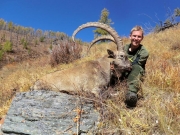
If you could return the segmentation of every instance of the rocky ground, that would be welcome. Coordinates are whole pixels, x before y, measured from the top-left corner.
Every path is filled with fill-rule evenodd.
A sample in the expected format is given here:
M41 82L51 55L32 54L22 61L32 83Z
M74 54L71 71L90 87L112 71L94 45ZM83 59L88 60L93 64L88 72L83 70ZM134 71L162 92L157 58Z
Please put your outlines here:
M76 134L78 130L81 134L95 134L100 116L98 112L95 111L93 105L92 101L82 99L76 96L70 95L63 93L41 90L43 91L34 91L18 93L15 97L8 112L3 125L2 124L1 133L4 135L17 135L21 134L32 135L48 135L52 134L57 135L69 135Z

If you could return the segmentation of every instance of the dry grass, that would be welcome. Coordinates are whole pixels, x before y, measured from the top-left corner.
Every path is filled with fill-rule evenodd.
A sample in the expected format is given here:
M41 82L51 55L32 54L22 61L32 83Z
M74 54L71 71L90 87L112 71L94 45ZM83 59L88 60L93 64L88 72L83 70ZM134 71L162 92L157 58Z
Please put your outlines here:
M140 93L143 98L139 99L137 107L133 109L127 109L124 104L124 93L126 88L123 86L117 88L120 92L119 96L106 100L99 109L103 112L102 122L99 123L99 126L101 134L111 134L115 131L119 131L119 134L128 135L171 135L178 135L180 132L180 82L180 40L179 36L180 32L180 26L171 29L155 34L150 34L144 37L143 43L149 51L150 55L146 67L146 76L145 81L142 85L142 90L144 94ZM57 70L61 70L65 68L69 68L76 65L81 63L87 61L101 57L106 54L106 49L109 48L113 49L116 47L112 42L107 44L102 44L93 46L89 55L81 59L79 59L69 64L62 64L55 67L51 67L47 62L47 58L43 58L33 62L32 61L21 63L15 65L11 64L3 67L0 71L0 100L1 106L0 113L0 117L6 114L10 105L13 96L15 92L20 91L27 91L32 84L40 77L48 73L53 72ZM130 41L124 40L126 43Z
M111 100L107 102L108 107L110 111L114 116L112 121L116 128L118 127L120 133L123 134L143 135L144 134L153 135L151 134L158 135L178 135L180 132L180 124L179 126L180 120L180 56L179 50L180 44L180 39L178 36L180 33L180 25L179 27L172 29L167 30L163 32L156 34L152 34L148 35L144 38L143 43L150 52L150 56L147 63L146 68L146 76L145 81L142 85L143 95L144 98L140 99L136 108L132 110L131 109L127 109L120 99L122 99L125 93L121 93L117 99ZM107 123L104 122L104 127L107 127Z

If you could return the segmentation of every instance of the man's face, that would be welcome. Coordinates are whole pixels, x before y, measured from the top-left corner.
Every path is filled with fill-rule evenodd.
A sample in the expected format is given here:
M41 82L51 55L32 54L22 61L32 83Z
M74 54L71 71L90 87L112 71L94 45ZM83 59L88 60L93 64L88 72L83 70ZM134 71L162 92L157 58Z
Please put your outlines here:
M130 34L131 45L135 46L133 47L138 47L143 39L143 36L142 31L133 31L131 35Z

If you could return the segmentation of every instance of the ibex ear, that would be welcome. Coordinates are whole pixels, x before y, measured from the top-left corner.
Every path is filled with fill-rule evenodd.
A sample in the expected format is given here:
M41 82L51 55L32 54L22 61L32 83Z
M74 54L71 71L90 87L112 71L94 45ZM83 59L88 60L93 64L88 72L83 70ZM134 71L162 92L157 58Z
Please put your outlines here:
M107 50L108 55L109 54L108 58L115 58L116 57L113 51L112 51L108 49Z

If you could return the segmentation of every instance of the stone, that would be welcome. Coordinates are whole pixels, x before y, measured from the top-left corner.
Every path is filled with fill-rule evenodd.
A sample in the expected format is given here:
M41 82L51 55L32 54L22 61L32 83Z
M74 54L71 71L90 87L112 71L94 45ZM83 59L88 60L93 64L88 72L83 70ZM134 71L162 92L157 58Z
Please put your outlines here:
M17 135L21 134L32 135L69 135L76 134L77 130L83 134L95 134L97 127L98 122L100 115L94 108L93 102L89 100L86 100L80 97L63 93L51 91L44 90L36 91L22 92L17 94L13 100L10 108L5 119L5 121L2 126L1 131L3 135ZM77 122L79 119L80 123Z

